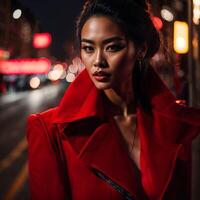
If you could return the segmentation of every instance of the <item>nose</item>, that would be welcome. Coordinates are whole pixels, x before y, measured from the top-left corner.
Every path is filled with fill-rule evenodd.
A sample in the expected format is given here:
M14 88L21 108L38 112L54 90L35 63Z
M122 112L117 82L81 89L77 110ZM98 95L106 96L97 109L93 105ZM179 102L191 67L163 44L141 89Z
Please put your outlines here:
M103 68L107 66L106 57L105 59L104 53L100 50L98 50L95 57L94 64L95 67L99 67Z

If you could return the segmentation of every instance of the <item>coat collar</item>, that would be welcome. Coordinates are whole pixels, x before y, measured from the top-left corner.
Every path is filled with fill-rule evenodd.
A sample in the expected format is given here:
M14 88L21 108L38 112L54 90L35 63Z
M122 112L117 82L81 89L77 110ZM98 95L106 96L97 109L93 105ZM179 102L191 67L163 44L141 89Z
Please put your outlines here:
M69 87L66 91L60 103L60 104L57 108L53 117L53 123L66 123L76 121L85 118L92 117L96 116L102 118L105 116L105 112L102 108L105 103L102 97L103 96L103 92L97 89L92 82L86 70L83 70L79 76L76 79ZM171 103L175 102L175 98L169 90L164 84L156 73L150 65L147 76L148 90L147 96L149 96L151 107L155 109L161 110Z
M96 116L101 118L104 114L102 109L101 91L97 90L97 88L95 87L90 79L88 74L86 70L83 70L79 76L76 79L68 88L65 93L58 107L57 108L53 117L53 122L56 123L66 123L71 122L90 117L92 117Z

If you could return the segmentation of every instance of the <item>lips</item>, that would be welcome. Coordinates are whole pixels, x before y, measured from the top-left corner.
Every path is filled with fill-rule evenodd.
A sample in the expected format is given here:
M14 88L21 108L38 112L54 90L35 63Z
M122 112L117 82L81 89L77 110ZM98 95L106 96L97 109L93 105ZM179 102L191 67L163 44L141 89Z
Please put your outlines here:
M97 71L93 73L93 77L96 78L94 79L100 82L104 82L108 81L108 80L110 77L112 75L106 72L100 71L97 72Z

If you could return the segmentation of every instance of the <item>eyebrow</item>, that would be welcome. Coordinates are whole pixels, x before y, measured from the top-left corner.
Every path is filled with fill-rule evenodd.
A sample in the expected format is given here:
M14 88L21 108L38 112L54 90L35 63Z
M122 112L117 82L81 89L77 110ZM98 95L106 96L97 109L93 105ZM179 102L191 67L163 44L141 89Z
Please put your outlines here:
M104 40L103 41L104 45L105 44L116 41L121 41L126 39L121 37L115 36L114 37L108 38ZM83 38L82 40L81 38L81 42L86 42L87 43L94 44L94 41L92 40Z

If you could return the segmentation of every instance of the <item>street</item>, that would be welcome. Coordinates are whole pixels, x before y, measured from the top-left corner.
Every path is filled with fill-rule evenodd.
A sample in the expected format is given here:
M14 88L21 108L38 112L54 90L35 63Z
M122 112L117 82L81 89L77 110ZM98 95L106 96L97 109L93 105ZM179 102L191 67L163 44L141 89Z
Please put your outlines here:
M67 85L49 85L37 90L36 90L10 94L0 97L0 199L5 200L22 200L29 199L28 194L28 187L27 158L27 144L25 136L26 130L26 119L29 114L34 113L40 112L49 108L56 106L59 102L62 96Z

